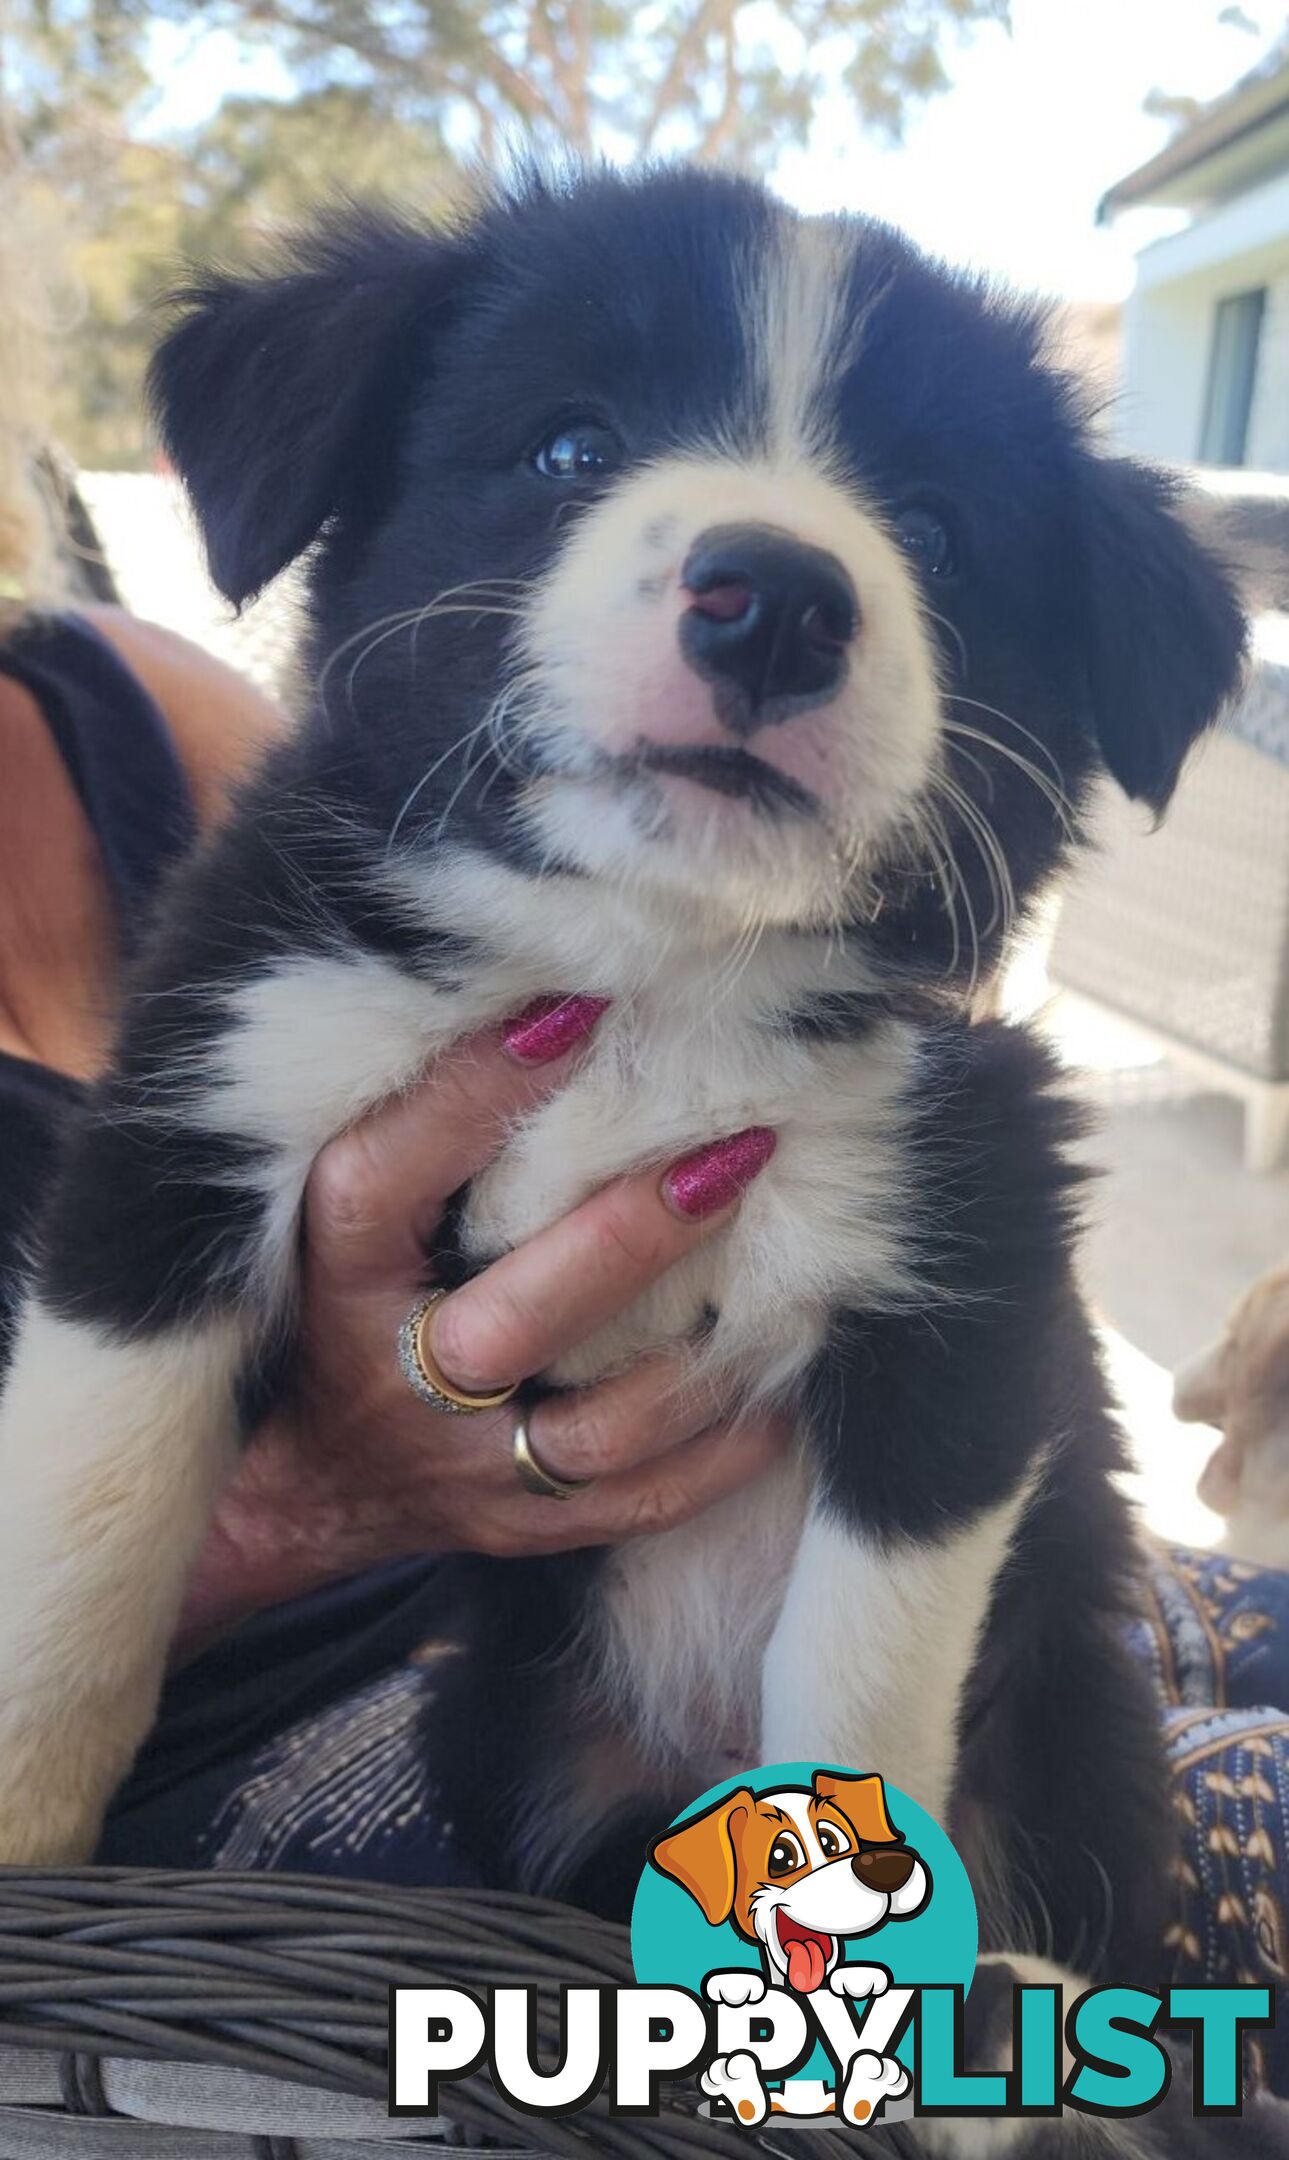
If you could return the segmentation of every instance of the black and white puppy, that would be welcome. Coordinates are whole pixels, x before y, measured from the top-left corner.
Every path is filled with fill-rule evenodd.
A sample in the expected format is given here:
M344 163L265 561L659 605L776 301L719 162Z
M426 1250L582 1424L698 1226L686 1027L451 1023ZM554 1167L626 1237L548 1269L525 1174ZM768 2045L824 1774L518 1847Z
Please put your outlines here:
M544 1382L579 1384L682 1337L723 1384L794 1407L801 1449L783 1470L680 1530L576 1561L462 1566L467 1652L432 1745L469 1800L451 1811L491 1878L614 1900L605 1829L651 1827L728 1765L802 1758L875 1769L951 1824L977 1880L987 1941L1043 1949L1121 1980L1153 1969L1165 1892L1167 1821L1151 1699L1119 1643L1135 1571L1113 1420L1072 1272L1071 1121L1025 1033L964 1018L1020 904L1060 865L1099 769L1158 809L1239 674L1244 626L1227 578L1186 533L1160 476L1100 452L1069 384L1044 362L1042 317L930 263L889 230L858 220L804 221L741 181L676 171L526 183L449 234L356 215L305 241L283 274L203 286L158 358L154 385L167 441L195 499L217 584L238 602L310 549L309 714L167 897L107 1076L68 1145L0 1414L0 1862L81 1858L151 1718L180 1587L266 1371L289 1350L299 1203L318 1149L465 1032L559 989L613 1001L571 1084L522 1124L461 1205L460 1253L476 1265L555 1218L606 1179L752 1125L774 1127L779 1147L734 1220Z

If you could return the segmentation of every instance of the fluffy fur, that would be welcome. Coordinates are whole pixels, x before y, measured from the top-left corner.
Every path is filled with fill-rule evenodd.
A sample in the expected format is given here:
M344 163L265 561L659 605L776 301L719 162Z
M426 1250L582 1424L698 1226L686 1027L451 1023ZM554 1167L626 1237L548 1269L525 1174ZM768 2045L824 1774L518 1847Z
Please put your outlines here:
M781 1143L735 1220L544 1382L585 1382L657 1343L691 1335L711 1373L795 1410L801 1448L779 1475L667 1537L553 1563L458 1563L463 1656L430 1735L450 1812L491 1876L620 1905L640 1864L642 1837L719 1770L783 1753L875 1768L947 1818L981 1887L985 1939L1128 1978L1157 1966L1169 1843L1152 1702L1118 1643L1135 1576L1130 1526L1111 1481L1120 1449L1072 1269L1071 1119L1032 1040L963 1017L1024 902L1063 861L1100 768L1157 809L1239 673L1243 623L1225 576L1188 535L1160 476L1102 454L1042 349L1042 322L863 221L801 222L749 185L687 171L526 185L451 234L353 216L317 232L278 273L197 288L156 363L156 402L226 595L240 602L310 548L309 712L163 907L112 1065L68 1149L0 1417L5 1644L0 1655L0 1860L81 1857L152 1704L170 1616L243 1403L289 1358L297 1204L317 1148L463 1033L555 988L613 1000L575 1080L522 1124L462 1206L458 1263L474 1267L617 1173L757 1122ZM756 680L729 674L718 628L748 597L736 569L706 602L695 562L769 534L854 598L845 628L798 608Z

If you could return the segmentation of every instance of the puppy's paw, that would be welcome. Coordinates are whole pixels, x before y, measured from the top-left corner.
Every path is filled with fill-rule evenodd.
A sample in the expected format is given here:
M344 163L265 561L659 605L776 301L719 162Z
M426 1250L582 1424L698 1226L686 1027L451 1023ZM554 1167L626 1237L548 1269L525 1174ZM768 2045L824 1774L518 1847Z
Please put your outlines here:
M761 1974L748 1968L708 1974L704 1984L704 1991L710 2001L726 2007L741 2008L758 2004L767 1996L767 1983Z
M909 2072L896 2059L870 2052L863 2052L856 2056L849 2069L842 2095L840 2111L845 2120L861 2125L871 2122L885 2101L903 2097L910 2087Z
M84 1865L91 1858L99 1839L100 1811L75 1799L63 1802L47 1788L35 1785L23 1792L0 1789L0 1866L34 1868Z
M876 1997L885 1993L891 1985L891 1976L885 1968L870 1965L848 1964L836 1967L828 1980L830 1991L839 1996L854 1999Z
M749 2127L759 2126L769 2113L769 2102L755 2058L750 2052L741 2050L727 2057L717 2057L702 2074L700 2080L701 2089L711 2098L726 2101L736 2120Z

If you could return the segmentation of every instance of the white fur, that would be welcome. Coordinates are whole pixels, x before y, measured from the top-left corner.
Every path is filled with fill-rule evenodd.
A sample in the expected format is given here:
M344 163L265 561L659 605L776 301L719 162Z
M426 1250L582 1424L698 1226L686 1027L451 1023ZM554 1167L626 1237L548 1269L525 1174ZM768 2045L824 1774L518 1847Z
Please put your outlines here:
M698 452L659 461L623 482L581 517L532 605L522 638L525 692L515 707L514 727L532 737L551 776L533 788L527 817L551 853L614 883L665 885L731 917L825 924L841 918L898 826L912 818L934 769L941 740L936 670L915 581L897 546L855 496L802 456L759 461ZM859 592L864 621L840 689L824 712L757 732L746 747L779 762L793 733L808 725L816 736L810 775L825 804L825 823L795 817L771 822L687 782L635 775L628 785L605 761L665 732L676 701L709 696L683 663L675 633L679 572L693 542L712 525L773 524L838 557Z
M957 1723L962 1690L974 1660L996 1577L1004 1563L1027 1495L1023 1491L934 1543L880 1542L862 1537L822 1505L812 1509L765 1661L762 1744L766 1759L807 1759L878 1765L884 1777L942 1822L947 1812L956 1759Z
M778 459L827 459L833 449L824 399L857 355L864 325L848 305L848 288L855 266L855 234L842 219L822 218L804 220L783 212L775 247L759 251L749 270L744 308L751 330L750 339L760 423L768 452Z
M134 1345L115 1342L97 1327L60 1319L32 1303L24 1314L0 1411L0 1489L5 1496L0 1583L0 1857L9 1864L83 1861L92 1848L102 1811L151 1722L182 1589L231 1454L234 1380L241 1352L240 1328L231 1319Z

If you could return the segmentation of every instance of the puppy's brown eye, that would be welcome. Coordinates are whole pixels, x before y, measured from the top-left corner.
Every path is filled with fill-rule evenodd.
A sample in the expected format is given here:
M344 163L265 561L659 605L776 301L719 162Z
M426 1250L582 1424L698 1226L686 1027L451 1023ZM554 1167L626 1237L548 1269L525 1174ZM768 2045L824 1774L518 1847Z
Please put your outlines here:
M621 463L622 447L612 429L591 419L565 422L544 439L533 455L534 466L544 477L566 481L594 479L614 470Z
M767 1872L771 1878L781 1877L798 1869L804 1865L804 1853L799 1842L792 1834L784 1832L777 1837L770 1851L767 1867Z
M827 1860L839 1857L852 1849L849 1839L839 1827L826 1821L818 1825L818 1836L821 1849Z

